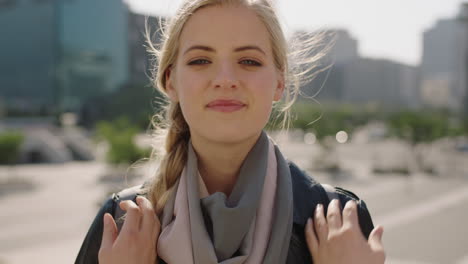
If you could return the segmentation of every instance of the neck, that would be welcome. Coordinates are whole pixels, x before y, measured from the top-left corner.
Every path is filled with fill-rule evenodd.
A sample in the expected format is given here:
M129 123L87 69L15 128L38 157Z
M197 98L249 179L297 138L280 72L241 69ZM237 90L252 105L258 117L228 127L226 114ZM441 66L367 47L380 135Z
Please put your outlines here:
M247 155L258 139L260 135L260 133L243 141L234 143L216 142L211 141L205 138L194 136L191 137L193 147L198 159L198 166L200 173L209 193L222 192L229 196L236 182L241 166Z

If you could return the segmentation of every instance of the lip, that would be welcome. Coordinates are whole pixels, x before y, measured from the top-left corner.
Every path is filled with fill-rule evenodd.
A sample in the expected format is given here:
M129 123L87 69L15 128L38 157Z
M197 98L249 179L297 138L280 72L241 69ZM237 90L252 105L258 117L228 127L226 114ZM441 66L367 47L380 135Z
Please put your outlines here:
M233 112L238 111L245 107L247 105L242 102L237 100L232 100L218 99L220 100L215 100L208 103L206 107L211 110L217 111L220 112Z

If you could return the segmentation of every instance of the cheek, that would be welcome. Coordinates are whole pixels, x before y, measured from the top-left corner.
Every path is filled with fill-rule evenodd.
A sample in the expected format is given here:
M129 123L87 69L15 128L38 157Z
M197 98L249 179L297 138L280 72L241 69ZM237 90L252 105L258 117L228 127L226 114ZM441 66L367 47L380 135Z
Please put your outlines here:
M181 70L178 72L179 76L183 76L182 78L178 78L175 84L178 93L179 101L183 115L190 128L196 126L201 121L200 117L203 113L204 108L203 95L204 86L206 82L203 77L199 73L195 73L190 71L185 71Z
M182 103L186 103L190 104L191 101L195 101L201 98L200 94L202 92L205 81L200 74L196 74L188 72L180 72L181 76L185 76L183 78L179 78L176 84L176 89L178 93L180 99Z
M274 94L276 89L275 75L271 74L261 74L263 75L258 75L253 77L250 81L250 82L255 98L266 104L271 106L274 98Z
M254 102L254 108L252 112L253 116L256 116L253 120L254 122L258 122L258 124L263 124L267 122L270 116L272 108L275 87L275 83L274 81L275 77L270 74L266 75L258 76L255 80L251 80L252 94Z

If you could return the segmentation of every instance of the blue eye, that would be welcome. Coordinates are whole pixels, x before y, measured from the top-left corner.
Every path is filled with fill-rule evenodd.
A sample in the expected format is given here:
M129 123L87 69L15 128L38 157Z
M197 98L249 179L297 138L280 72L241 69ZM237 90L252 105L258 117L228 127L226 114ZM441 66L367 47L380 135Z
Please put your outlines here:
M190 65L197 65L208 64L211 62L205 59L197 59L192 61L191 61L187 64Z
M240 63L245 65L252 66L262 66L262 64L254 60L249 59L245 59L245 60L240 61Z

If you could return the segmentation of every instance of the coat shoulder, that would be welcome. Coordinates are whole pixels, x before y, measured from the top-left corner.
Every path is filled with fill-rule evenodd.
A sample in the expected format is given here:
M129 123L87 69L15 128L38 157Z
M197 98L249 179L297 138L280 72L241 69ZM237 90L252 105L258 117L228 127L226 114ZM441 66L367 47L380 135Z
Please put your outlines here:
M116 214L122 214L122 212L118 205L122 200L131 200L135 201L136 195L146 195L144 187L146 186L147 182L143 183L143 184L124 189L111 195L103 204L96 215L88 231L75 261L75 264L98 264L98 255L101 244L103 229L103 218L106 213L110 214L115 218Z
M291 173L292 183L293 187L294 219L294 223L304 226L308 218L312 216L316 205L320 203L327 206L330 201L326 192L322 185L306 172L298 167L297 165L290 161L288 161ZM365 237L368 238L371 232L374 227L370 212L369 211L366 204L358 195L347 189L335 186L335 191L342 206L343 207L348 201L353 200L358 204L358 215L361 229Z
M116 196L112 194L103 204L99 210L92 223L89 229L81 246L80 250L74 264L98 264L98 255L101 244L101 240L103 231L103 218L106 213L113 215L115 210L116 200Z
M300 263L312 263L312 259L306 243L304 228L308 218L313 216L313 213L317 204L324 204L326 209L330 201L326 192L322 185L306 172L290 161L288 161L291 174L293 193L293 230L291 238L287 260L287 264ZM359 196L352 192L343 188L335 187L335 191L342 206L349 200L354 200L358 205L358 217L361 230L365 238L368 239L370 233L374 227L370 213L364 201L359 198Z

